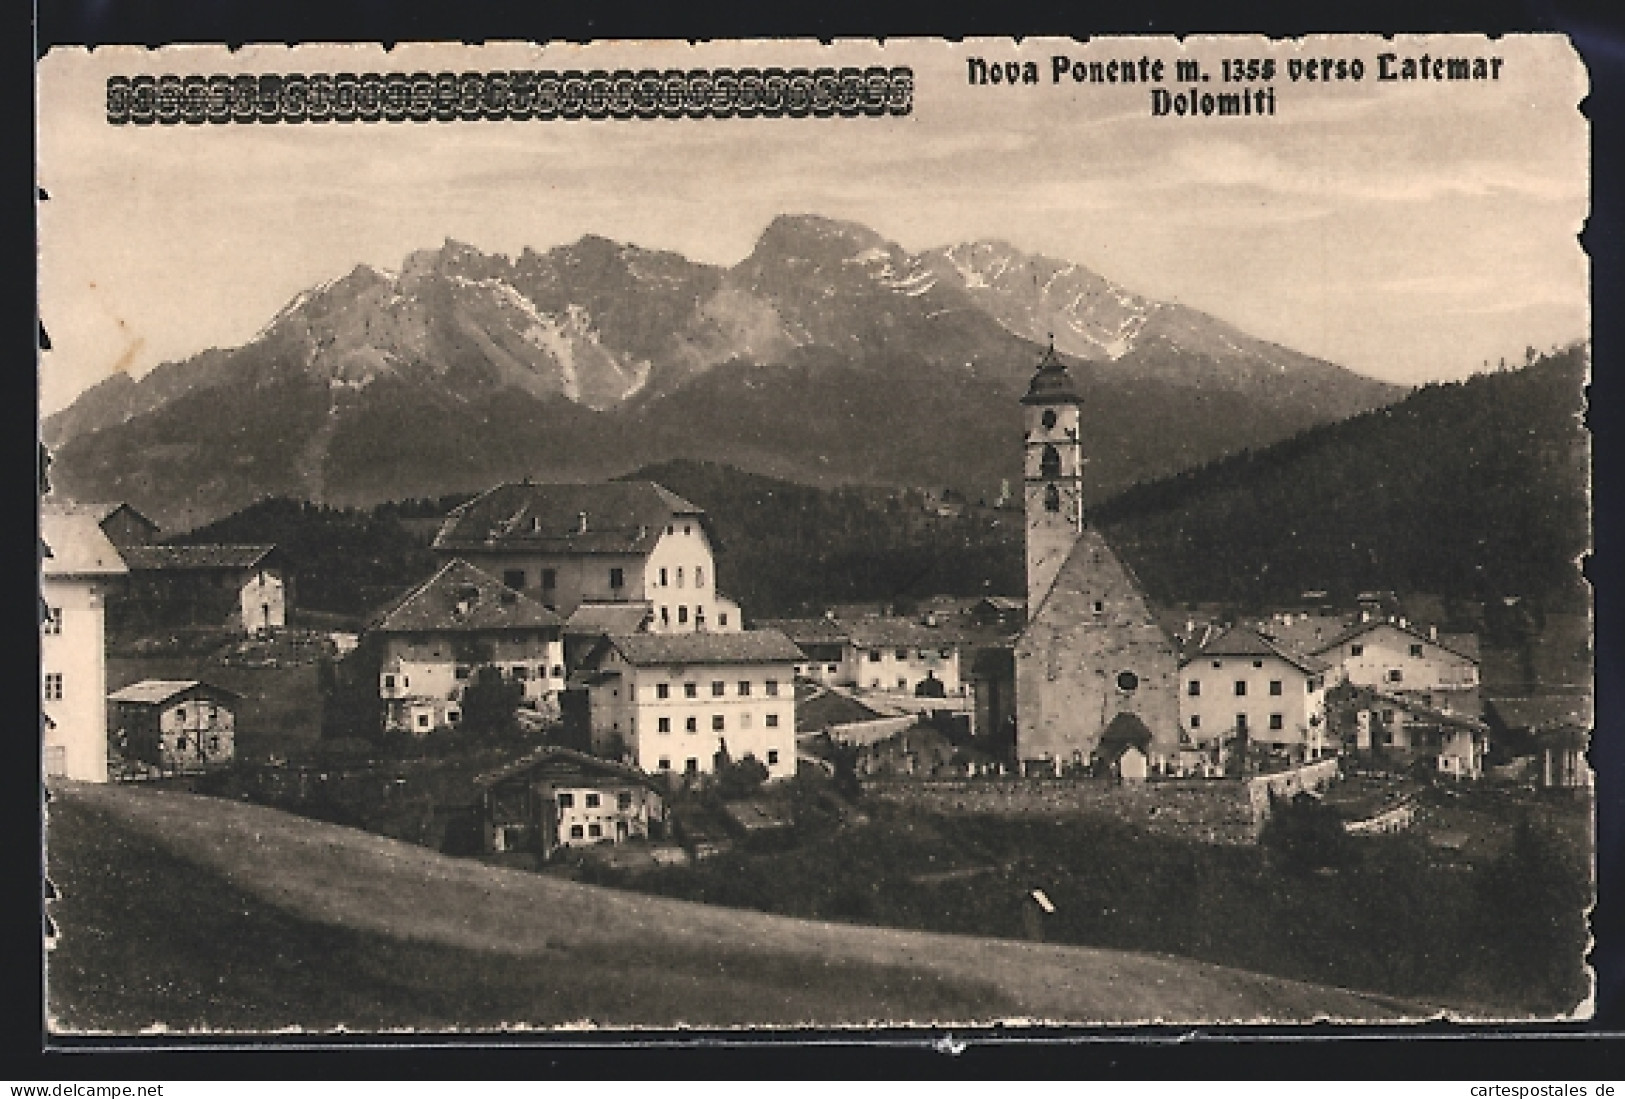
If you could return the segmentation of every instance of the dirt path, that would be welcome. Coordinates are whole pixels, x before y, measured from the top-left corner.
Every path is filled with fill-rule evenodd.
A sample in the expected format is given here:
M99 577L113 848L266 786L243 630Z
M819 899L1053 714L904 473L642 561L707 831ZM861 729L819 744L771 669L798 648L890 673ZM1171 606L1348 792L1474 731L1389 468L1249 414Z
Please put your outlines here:
M452 857L357 830L324 824L254 805L138 787L66 785L52 794L112 815L190 861L203 864L243 890L304 918L408 941L436 943L523 959L564 950L628 950L647 957L726 946L771 960L790 958L903 967L939 979L991 987L1020 1008L1021 1018L1059 1022L1216 1022L1415 1018L1419 1009L1387 998L1305 984L1171 957L807 921L587 886Z

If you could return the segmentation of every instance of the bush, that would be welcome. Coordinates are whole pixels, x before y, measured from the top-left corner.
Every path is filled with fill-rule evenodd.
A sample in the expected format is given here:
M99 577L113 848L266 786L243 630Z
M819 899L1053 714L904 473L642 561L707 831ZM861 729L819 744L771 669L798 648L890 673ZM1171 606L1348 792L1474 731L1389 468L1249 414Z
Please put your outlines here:
M1302 875L1325 869L1337 869L1349 864L1351 853L1350 843L1340 816L1335 809L1309 794L1300 792L1288 801L1272 801L1272 811L1260 835L1260 843L1287 873Z

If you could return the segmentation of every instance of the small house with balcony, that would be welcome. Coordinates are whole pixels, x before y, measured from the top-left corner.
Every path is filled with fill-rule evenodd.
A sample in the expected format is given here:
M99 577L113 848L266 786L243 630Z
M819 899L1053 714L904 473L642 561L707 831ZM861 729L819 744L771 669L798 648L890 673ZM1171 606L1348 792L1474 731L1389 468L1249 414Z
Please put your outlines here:
M658 782L635 768L561 747L548 747L474 780L479 791L485 850L491 852L531 851L545 859L564 849L663 838L667 811Z
M558 693L564 688L566 676L559 615L465 561L453 559L422 584L408 592L377 618L369 631L380 655L379 693L384 705L384 729L421 735L461 723L463 694L478 668L494 667L507 679L521 685L522 705L548 715L555 713Z

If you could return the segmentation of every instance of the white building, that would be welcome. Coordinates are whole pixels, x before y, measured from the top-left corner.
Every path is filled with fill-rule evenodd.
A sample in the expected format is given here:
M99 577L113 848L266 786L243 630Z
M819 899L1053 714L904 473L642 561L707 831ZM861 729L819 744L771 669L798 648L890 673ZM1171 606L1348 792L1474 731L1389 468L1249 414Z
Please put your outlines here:
M381 648L379 691L385 706L385 729L423 734L461 722L463 693L479 668L494 667L506 678L522 685L523 703L538 710L554 706L566 677L559 615L464 561L454 560L400 599L371 628Z
M717 540L705 511L653 482L611 482L599 484L532 484L527 482L500 484L451 512L434 540L434 549L447 558L461 557L567 618L585 603L645 603L649 611L648 631L659 633L728 632L743 628L738 605L717 590L713 554Z
M105 626L105 599L108 585L121 579L127 571L119 554L97 523L97 514L47 505L40 516L41 585L40 590L42 702L45 776L106 783L108 775Z
M1249 628L1236 627L1213 636L1180 665L1181 744L1194 749L1214 770L1222 770L1240 744L1300 763L1336 753L1336 746L1327 730L1325 702L1327 664L1282 647Z
M1374 619L1356 624L1334 640L1314 651L1314 655L1335 666L1337 680L1386 692L1441 692L1435 703L1444 709L1478 711L1479 665L1476 636L1443 634L1431 630L1425 634L1410 627L1403 619L1392 621ZM1452 693L1459 693L1458 701L1452 703Z
M921 683L929 678L941 684L943 698L958 700L968 698L969 690L961 675L960 636L953 630L897 616L871 616L846 619L831 618L770 620L760 624L783 631L805 653L805 659L796 667L797 675L827 685L847 686L862 692L914 697Z
M696 775L714 772L714 757L724 746L734 762L750 755L765 765L772 780L795 775L795 704L794 671L803 654L783 633L772 629L725 633L622 634L606 636L585 662L593 752L605 756L623 755L645 772Z

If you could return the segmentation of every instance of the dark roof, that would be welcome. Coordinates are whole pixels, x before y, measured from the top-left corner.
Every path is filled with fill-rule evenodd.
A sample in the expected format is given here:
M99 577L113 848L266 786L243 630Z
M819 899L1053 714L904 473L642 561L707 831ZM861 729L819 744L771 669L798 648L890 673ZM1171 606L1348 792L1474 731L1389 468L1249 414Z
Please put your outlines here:
M1568 727L1590 729L1594 722L1593 700L1588 696L1570 695L1550 695L1526 697L1485 699L1485 706L1504 728L1536 731L1544 729Z
M1099 745L1103 753L1109 757L1113 757L1129 746L1137 747L1143 750L1152 743L1153 735L1140 717L1128 712L1119 712L1111 721L1102 734Z
M1248 627L1232 627L1209 639L1189 660L1218 656L1255 657L1276 657L1309 674L1320 672L1330 667L1325 661L1297 653L1262 636L1258 631Z
M556 613L536 601L508 587L464 560L456 559L443 566L433 577L404 595L373 624L374 629L387 633L466 631L472 632L557 627L562 621Z
M738 632L703 632L668 634L641 633L612 635L607 641L633 666L791 662L804 660L803 652L779 630L757 629Z
M196 680L144 680L126 686L110 694L108 699L114 702L161 705L184 694L192 693L232 700L242 697L236 692Z
M798 645L815 644L822 645L843 644L849 639L849 631L837 620L827 617L793 619L766 619L756 622L758 628L779 630Z
M476 776L472 781L475 786L486 787L531 771L551 767L558 769L572 769L580 773L600 775L638 783L660 791L661 787L653 778L640 770L618 762L589 755L569 748L551 746L536 750L502 767Z
M819 732L833 726L860 723L878 720L888 716L875 711L857 700L836 691L824 690L803 701L798 696L796 711L796 728L798 732Z
M974 679L1011 679L1014 674L1014 648L1008 645L984 646L976 651L969 676Z
M1398 622L1380 618L1374 618L1366 622L1357 622L1337 637L1315 649L1316 655L1338 647L1351 640L1380 628L1390 628L1425 643L1431 644L1469 660L1475 664L1479 663L1476 635L1466 634L1442 634L1436 640L1407 625L1402 627ZM1467 646L1461 639L1472 637L1471 652L1463 651Z
M246 569L258 566L276 547L270 544L200 544L196 545L136 545L120 547L119 552L131 571Z
M872 617L844 623L847 637L858 647L872 646L879 647L899 646L929 648L957 646L962 638L953 628L926 626L910 618L894 617Z
M617 603L587 602L581 603L565 622L564 629L565 633L577 636L596 636L638 632L650 617L651 606L647 601Z
M652 481L633 481L592 484L551 484L509 483L498 485L449 513L434 540L434 549L445 551L512 549L538 553L579 554L647 553L654 546L666 526L679 516L699 521L715 546L718 541L703 510Z
M1048 404L1067 403L1082 404L1082 399L1077 392L1072 379L1065 366L1057 359L1052 341L1042 358L1025 394L1021 400L1022 404Z

